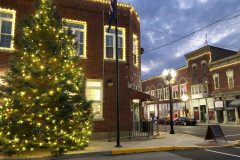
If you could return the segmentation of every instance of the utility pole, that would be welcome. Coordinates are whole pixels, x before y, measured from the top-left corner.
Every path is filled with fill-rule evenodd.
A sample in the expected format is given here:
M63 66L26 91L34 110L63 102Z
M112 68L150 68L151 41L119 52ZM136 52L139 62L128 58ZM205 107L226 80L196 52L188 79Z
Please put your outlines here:
M117 122L116 131L117 135L116 140L116 147L121 147L120 142L120 121L119 104L119 61L118 44L118 11L117 0L114 0L115 13L114 17L115 15L115 36L116 40L115 38L116 45L115 43L116 49L115 47L116 55L116 115L117 113L116 118L116 124Z

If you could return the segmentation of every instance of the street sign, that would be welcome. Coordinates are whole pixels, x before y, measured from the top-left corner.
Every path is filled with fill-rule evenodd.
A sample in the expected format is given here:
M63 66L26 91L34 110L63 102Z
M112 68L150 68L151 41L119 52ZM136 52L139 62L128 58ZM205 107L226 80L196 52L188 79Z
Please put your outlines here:
M221 128L220 125L208 125L207 134L206 132L205 141L208 140L210 140L214 139L217 144L216 138L222 138L222 136L225 140L227 144L227 141Z
M214 106L215 110L223 110L223 105L224 107L223 101L215 101L215 108Z

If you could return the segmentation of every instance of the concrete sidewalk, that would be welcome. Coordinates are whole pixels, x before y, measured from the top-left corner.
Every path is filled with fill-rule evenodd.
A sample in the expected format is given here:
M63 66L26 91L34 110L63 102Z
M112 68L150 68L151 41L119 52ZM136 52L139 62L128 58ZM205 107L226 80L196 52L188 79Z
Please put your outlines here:
M236 145L237 141L229 141L227 144L224 140L220 139L215 144L215 141L206 141L205 143L203 138L192 136L190 135L177 133L173 135L166 133L162 133L153 139L145 138L141 138L133 140L125 141L121 142L122 147L118 148L114 147L117 142L107 142L107 140L92 140L89 146L85 150L79 151L69 152L63 156L54 158L50 157L48 152L41 152L31 153L31 155L27 155L27 154L16 157L11 157L10 159L19 159L23 160L28 159L44 160L53 159L68 159L75 158L92 156L101 155L112 155L133 153L160 151L180 150L187 149L201 148L214 147L220 147L227 146ZM0 159L9 159L9 158L1 156L0 155Z
M215 125L219 125L225 127L239 127L240 129L240 124L237 124L233 123L229 124L215 123L212 122L208 123L197 123L198 126L202 126Z

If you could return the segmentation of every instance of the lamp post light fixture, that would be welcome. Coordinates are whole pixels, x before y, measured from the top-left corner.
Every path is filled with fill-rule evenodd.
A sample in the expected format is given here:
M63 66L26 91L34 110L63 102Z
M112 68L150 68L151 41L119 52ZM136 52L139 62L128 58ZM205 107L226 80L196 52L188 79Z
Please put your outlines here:
M186 108L186 104L189 99L188 95L187 94L183 94L181 98L183 99L181 100L185 102L185 106L184 110L185 114L185 117L187 117L187 112L186 114L187 109Z
M168 85L169 89L169 94L170 110L170 134L175 134L173 127L173 108L172 93L172 86L175 82L176 75L176 71L173 69L165 69L162 74L163 76L163 78L166 84Z

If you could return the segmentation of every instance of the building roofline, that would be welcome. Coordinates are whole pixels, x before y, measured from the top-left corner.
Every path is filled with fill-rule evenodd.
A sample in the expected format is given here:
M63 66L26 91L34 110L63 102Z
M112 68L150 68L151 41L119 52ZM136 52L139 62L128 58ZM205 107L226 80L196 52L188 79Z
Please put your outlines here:
M207 49L210 51L212 49L220 49L225 51L236 52L234 51L229 49L223 48L218 47L210 45L205 45L207 46L204 46L198 49L188 53L183 56L187 59L190 58L188 57L194 54L195 53L200 52Z
M157 78L160 78L161 77L161 73L160 75L155 76L142 80L142 82L143 82Z
M174 70L178 71L184 69L188 68L187 67L186 65L181 67L180 67Z
M117 3L118 7L128 8L130 11L131 12L133 12L137 17L138 21L140 21L140 19L138 13L135 8L134 8L132 4L129 3L119 2ZM110 5L110 0L88 0L86 1L92 2L104 4Z
M142 80L142 82L143 82L157 78L163 77L162 76L162 74L158 74L160 75L155 76ZM173 69L177 71L187 68L187 66L184 66L180 67L176 69Z

